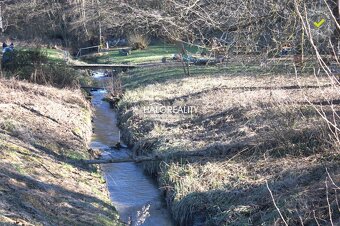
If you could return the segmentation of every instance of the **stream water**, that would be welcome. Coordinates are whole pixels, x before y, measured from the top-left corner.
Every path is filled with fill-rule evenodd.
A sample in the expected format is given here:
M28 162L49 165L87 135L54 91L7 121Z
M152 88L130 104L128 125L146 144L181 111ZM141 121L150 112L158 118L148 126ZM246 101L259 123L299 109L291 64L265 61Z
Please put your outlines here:
M147 226L169 226L173 225L170 215L165 205L162 200L161 193L156 184L151 178L144 174L142 169L136 163L112 163L110 164L103 164L102 168L106 181L111 200L118 212L122 221L132 226L142 225ZM105 97L106 89L91 92L92 96L92 103L95 109L95 116L93 124L94 130L93 136L90 148L103 149L102 158L120 158L129 156L129 150L125 149L116 150L109 147L116 144L120 139L120 133L117 124L116 114L110 107L109 103L102 100ZM106 79L101 72L94 73L94 78L100 82Z

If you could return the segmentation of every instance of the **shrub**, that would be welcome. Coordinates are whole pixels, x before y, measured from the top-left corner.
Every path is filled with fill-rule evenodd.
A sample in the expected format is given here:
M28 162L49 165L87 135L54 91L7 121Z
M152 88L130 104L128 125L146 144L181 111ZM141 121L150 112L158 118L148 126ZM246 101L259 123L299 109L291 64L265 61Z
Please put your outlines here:
M128 38L128 42L132 49L132 50L136 50L141 49L141 50L145 49L149 46L150 42L149 38L144 35L138 34L131 34Z
M11 52L10 61L6 62L2 64L2 68L4 72L6 77L15 77L22 80L28 80L28 81L40 84L49 84L58 87L72 87L78 84L78 75L76 71L64 63L53 63L48 61L47 53L39 48L33 49L15 50Z
M3 56L2 64L2 68L8 71L12 71L12 72L24 67L31 66L39 65L47 62L48 59L47 54L39 49L25 49L23 50L13 50L15 51L5 53L6 55L7 56Z

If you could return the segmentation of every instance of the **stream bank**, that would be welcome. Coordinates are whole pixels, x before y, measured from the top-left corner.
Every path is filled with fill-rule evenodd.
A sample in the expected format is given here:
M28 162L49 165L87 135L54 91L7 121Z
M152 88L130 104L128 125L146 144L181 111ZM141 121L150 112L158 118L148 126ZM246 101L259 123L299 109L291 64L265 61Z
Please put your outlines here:
M14 79L6 79L0 78L0 210L0 225L110 225L115 226L120 225L117 212L108 197L107 192L101 173L95 168L82 164L80 160L89 158L87 143L91 137L91 109L80 90L61 89L19 81Z
M163 204L161 193L154 181L143 173L143 169L137 164L133 163L116 163L114 164L106 164L101 166L103 172L105 177L111 200L119 213L121 220L128 225L163 226L169 226L173 225L171 218L164 202ZM120 132L117 126L117 117L115 112L111 109L110 104L103 100L106 94L106 89L91 91L92 99L92 103L95 110L95 116L93 122L93 136L90 148L103 150L102 158L120 158L129 157L130 152L127 148L118 150L110 148L120 141ZM97 82L105 82L105 77L99 72L93 75Z

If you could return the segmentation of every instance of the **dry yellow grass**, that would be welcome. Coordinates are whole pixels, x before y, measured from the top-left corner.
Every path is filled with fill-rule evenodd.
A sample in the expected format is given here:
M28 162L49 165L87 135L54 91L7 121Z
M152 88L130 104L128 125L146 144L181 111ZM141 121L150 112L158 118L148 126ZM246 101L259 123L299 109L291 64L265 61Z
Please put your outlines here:
M88 158L87 145L91 135L91 108L79 90L73 90L59 89L16 81L0 79L0 86L0 219L0 223L16 223L28 225L119 225L116 211L109 201L105 185L98 169L85 166L74 161L83 158Z
M329 192L331 214L335 221L340 217L335 186L331 184L325 168L329 167L331 176L335 183L340 182L336 146L325 123L311 103L318 109L322 108L330 119L340 110L339 105L329 105L328 100L340 100L339 88L326 77L303 76L298 78L286 76L218 75L206 75L176 79L140 86L129 86L129 80L125 78L127 90L119 105L121 126L127 142L134 145L135 154L165 154L178 151L214 150L223 154L201 158L192 158L160 164L144 164L145 170L159 175L159 180L176 221L182 225L190 225L194 222L203 221L205 225L283 225L266 185L267 181L273 193L277 204L290 226L300 224L311 225L330 221L327 201L325 194ZM168 114L146 114L143 109L155 103L165 106L195 106L197 110L194 115ZM240 150L223 151L231 144L244 144L250 147ZM134 73L134 81L138 81L138 76L144 78L149 75ZM326 190L325 179L329 182Z

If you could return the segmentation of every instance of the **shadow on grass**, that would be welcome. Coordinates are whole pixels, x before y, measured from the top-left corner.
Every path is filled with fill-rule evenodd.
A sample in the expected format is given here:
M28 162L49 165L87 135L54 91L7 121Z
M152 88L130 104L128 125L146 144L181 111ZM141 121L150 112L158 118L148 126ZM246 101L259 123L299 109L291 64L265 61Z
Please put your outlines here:
M265 122L259 126L256 117L252 120L246 117L248 109L243 107L232 107L214 114L200 115L190 118L180 119L176 122L157 120L158 119L144 121L138 132L143 134L147 134L154 130L155 126L162 125L169 131L176 131L181 130L181 126L185 124L184 131L193 131L190 138L193 143L198 142L203 142L206 144L198 149L193 146L190 150L178 151L179 158L182 152L183 156L191 152L204 153L204 157L208 158L208 161L224 161L237 155L241 152L243 157L246 159L250 157L255 161L262 158L263 154L279 159L284 158L288 156L303 157L323 152L325 148L326 150L332 149L331 142L323 133L328 129L321 126L297 129L293 126L287 126L285 121L281 122L282 118L270 111L268 113L278 122L273 124ZM158 136L153 138L162 146L162 152L171 154L175 151L183 149L182 145L177 138L173 138L178 145L166 145L167 140L172 139L171 137ZM157 150L158 146L147 147L147 153L152 153L153 150ZM247 133L243 130L245 123L253 133ZM203 162L198 158L193 158L188 162ZM205 130L200 132L195 132L196 128L205 128ZM134 136L129 134L125 128L124 135L128 133L130 138ZM220 133L220 137L215 135ZM240 144L238 148L234 146ZM143 155L143 151L138 154Z
M146 86L151 84L164 83L172 80L181 79L189 76L184 75L183 68L176 66L177 67L157 68L148 69L150 68L143 69L139 69L134 71L131 71L129 75L123 75L122 80L125 89L134 89ZM214 74L219 75L225 71L225 69L219 67L211 66L193 66L191 69L191 77L205 76Z
M72 144L68 144L62 137L61 140L56 140L56 138L47 134L37 136L28 143L22 138L20 134L13 134L9 133L10 136L23 142L18 144L19 143L9 140L5 142L15 146L19 146L29 151L29 153L19 152L22 155L31 155L41 157L46 155L53 159L64 163L69 164L79 169L84 170L90 172L94 172L97 170L96 167L89 165L85 164L80 160L87 159L88 154L85 149L81 151L80 147L75 147L80 150L74 150L74 146ZM57 145L53 149L48 147L46 144L53 144ZM0 130L0 134L6 134L9 132L3 131L5 130ZM64 154L63 152L56 152L56 150L64 150ZM39 143L43 140L44 144ZM18 152L18 150L15 151Z
M34 143L30 145L38 149L42 152L54 159L58 161L66 163L78 168L79 169L84 170L89 172L93 172L96 171L96 168L90 165L85 164L80 160L84 159L81 157L65 156L67 155L57 153L50 149L42 145L35 143ZM33 151L32 149L28 148L27 147L28 150Z
M10 216L18 216L30 222L57 225L98 225L105 224L105 220L114 222L117 218L115 214L115 208L111 205L95 197L66 189L62 185L50 184L16 172L10 169L10 165L4 165L0 167L0 178L2 190L0 190L0 201L3 211Z
M340 189L335 185L340 183L339 173L339 168L337 163L330 163L328 168L333 180L336 184L332 184L326 172L325 166L321 164L316 166L310 167L306 164L304 172L298 172L291 170L284 171L279 177L268 180L268 190L266 183L256 184L249 184L243 188L229 188L227 183L225 189L213 190L205 192L192 192L179 200L174 202L172 209L174 218L179 225L188 226L204 222L203 225L231 225L235 226L242 225L284 225L271 196L269 190L273 193L275 203L289 225L320 225L314 220L317 219L324 225L330 224L329 217L329 209L331 210L333 222L340 222L340 212L338 211L337 194L336 190ZM325 184L326 178L328 181L327 189Z
M265 72L263 69L258 66L254 65L248 66L238 64L226 65L221 64L212 66L210 65L205 66L193 65L190 66L190 76L186 75L182 66L175 65L166 67L151 67L135 69L130 71L129 74L123 76L122 79L123 87L126 89L134 89L144 87L151 84L164 83L178 79L188 78L189 77L224 76L228 76L228 77L240 75L239 74L252 76L261 74Z

